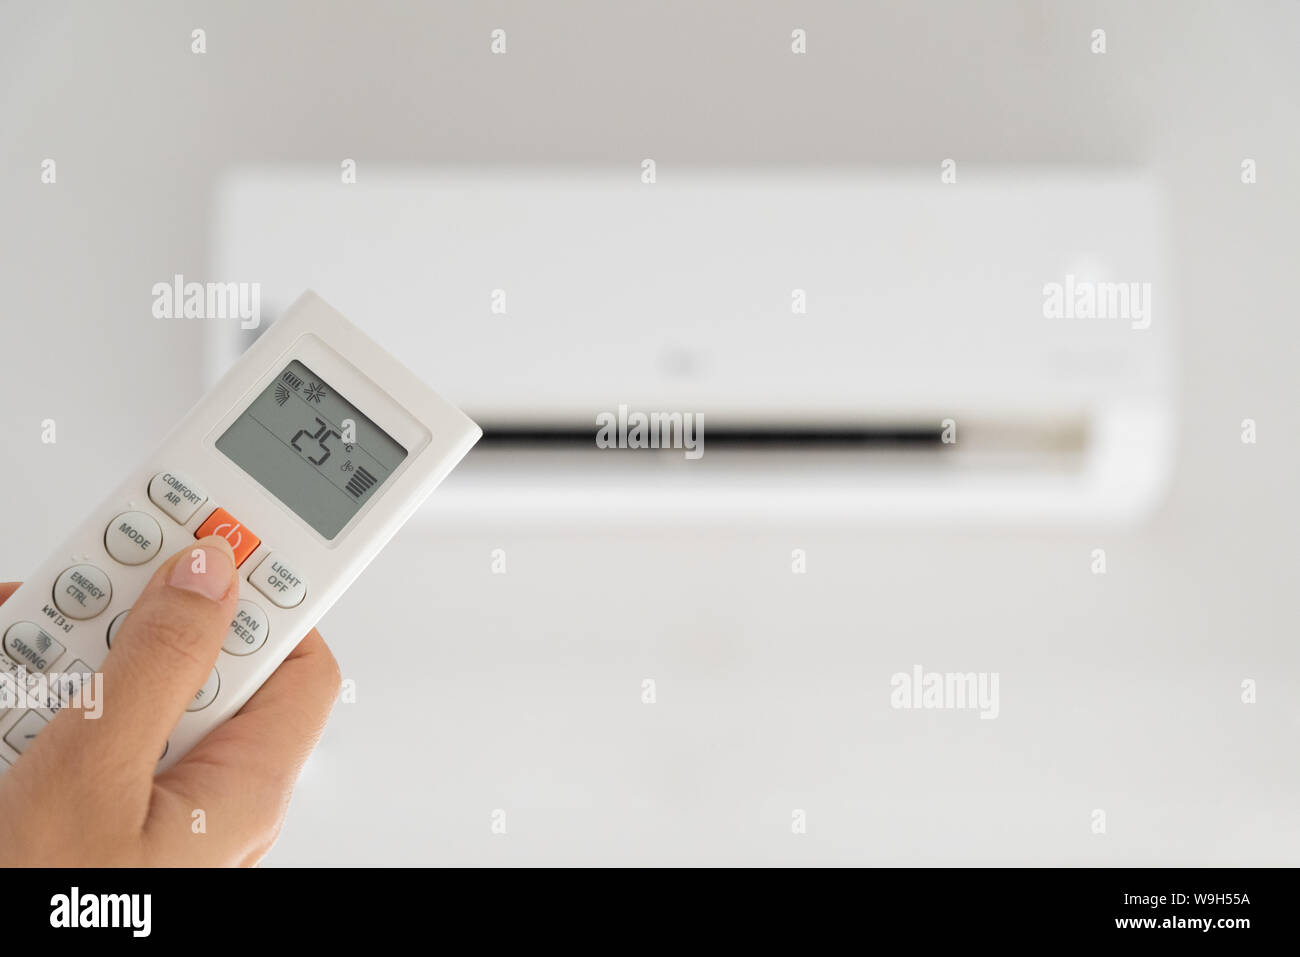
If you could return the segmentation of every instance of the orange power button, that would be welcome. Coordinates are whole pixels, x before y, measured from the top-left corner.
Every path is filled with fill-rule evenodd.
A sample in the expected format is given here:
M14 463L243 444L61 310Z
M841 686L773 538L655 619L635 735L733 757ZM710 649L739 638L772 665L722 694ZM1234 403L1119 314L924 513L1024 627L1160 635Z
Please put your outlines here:
M223 508L217 508L202 524L195 533L195 539L215 535L225 538L231 544L237 568L258 546L261 540Z

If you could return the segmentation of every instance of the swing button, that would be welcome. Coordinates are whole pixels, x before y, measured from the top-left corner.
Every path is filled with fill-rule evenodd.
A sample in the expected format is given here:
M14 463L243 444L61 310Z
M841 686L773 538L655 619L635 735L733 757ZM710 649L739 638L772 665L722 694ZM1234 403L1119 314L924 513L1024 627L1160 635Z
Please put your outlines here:
M217 508L202 524L195 533L195 538L199 539L212 535L225 538L231 546L237 567L241 565L260 544L260 539L223 508Z

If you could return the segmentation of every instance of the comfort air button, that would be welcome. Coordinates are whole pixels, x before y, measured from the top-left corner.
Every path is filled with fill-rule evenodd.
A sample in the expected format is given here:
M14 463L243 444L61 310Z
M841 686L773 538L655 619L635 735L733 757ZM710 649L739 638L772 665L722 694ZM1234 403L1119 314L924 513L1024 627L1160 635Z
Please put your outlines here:
M112 587L107 575L97 567L87 564L80 564L69 567L61 574L55 583L53 597L57 608L67 617L78 620L90 619L103 612L111 601Z
M272 553L260 563L249 577L250 583L280 608L292 608L300 604L305 596L307 584L306 579L296 564L279 553Z
M179 524L185 524L207 500L207 493L187 477L176 472L164 471L154 476L149 485L148 492L150 500L160 509Z
M217 508L202 524L195 533L196 540L212 535L225 538L231 546L237 567L242 564L260 543L260 539L223 508Z

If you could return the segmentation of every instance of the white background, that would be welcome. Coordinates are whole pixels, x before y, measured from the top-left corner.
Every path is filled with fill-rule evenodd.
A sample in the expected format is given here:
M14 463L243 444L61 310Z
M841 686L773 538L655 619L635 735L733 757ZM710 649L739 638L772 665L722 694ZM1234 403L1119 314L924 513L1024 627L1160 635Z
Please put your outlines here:
M595 526L554 528L427 521L402 533L321 624L360 700L339 708L301 784L272 863L950 863L1295 864L1300 855L1297 809L1297 629L1296 261L1300 7L1277 3L879 3L361 4L335 10L307 3L0 4L0 487L6 503L0 577L20 578L198 397L201 338L197 324L152 318L150 286L177 273L202 278L209 260L212 186L225 168L267 162L562 162L835 163L936 168L939 161L1151 166L1171 193L1171 277L1182 305L1176 472L1165 504L1143 526L1098 540L1086 531L828 530ZM1001 672L1001 718L889 709L887 675L912 667ZM508 29L509 56L488 55L489 31ZM790 29L808 30L809 55L789 55ZM1109 575L1089 574L1090 549L1107 548ZM790 548L808 550L809 574L789 574ZM507 549L509 575L490 575L490 549ZM658 680L659 704L639 704L641 678ZM1259 184L1239 183L1242 158L1258 160ZM1258 420L1259 444L1239 443L1242 418ZM1087 53L1093 28L1107 29L1109 53ZM1259 704L1239 702L1241 679L1258 680ZM808 811L808 835L790 834L791 809ZM58 185L40 184L40 162L57 159ZM490 834L492 809L507 810L509 834ZM44 418L58 420L58 444L38 442ZM208 53L190 53L192 28L208 30ZM1090 832L1091 809L1107 810L1108 834Z

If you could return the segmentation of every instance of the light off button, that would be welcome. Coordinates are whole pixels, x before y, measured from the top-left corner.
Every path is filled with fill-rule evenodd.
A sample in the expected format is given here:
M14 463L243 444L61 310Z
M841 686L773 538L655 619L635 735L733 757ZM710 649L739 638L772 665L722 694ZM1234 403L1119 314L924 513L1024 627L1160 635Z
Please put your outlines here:
M20 621L11 626L5 633L3 640L4 650L9 657L26 667L30 672L45 672L65 651L64 646L36 624L28 621Z
M279 607L284 608L297 607L304 599L307 585L305 577L294 563L278 553L272 553L260 563L249 577L249 581L263 594Z
M162 532L158 523L145 512L130 511L118 515L109 525L105 534L105 547L110 556L119 562L128 565L138 565L149 561L160 552L162 540Z
M149 485L148 492L151 501L177 523L184 525L207 500L207 493L186 476L176 472L164 471L154 476Z
M81 564L68 567L55 582L53 596L55 604L62 613L72 619L81 620L92 618L101 613L110 603L112 592L111 584L106 574L97 567L87 564Z
M228 630L222 647L225 652L238 656L248 655L260 649L265 643L269 635L269 622L266 613L253 602L241 599L238 603L236 614Z

